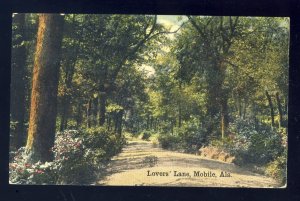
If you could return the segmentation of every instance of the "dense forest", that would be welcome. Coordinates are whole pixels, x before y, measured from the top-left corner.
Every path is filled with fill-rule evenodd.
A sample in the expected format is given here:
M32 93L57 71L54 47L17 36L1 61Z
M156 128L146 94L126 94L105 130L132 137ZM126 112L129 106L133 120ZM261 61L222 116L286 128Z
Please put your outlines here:
M233 163L241 166L250 165L263 168L265 174L284 182L286 175L287 132L289 23L289 18L260 17L206 16L113 15L71 14L27 14L19 13L13 15L12 36L10 134L10 182L22 184L85 184L99 176L110 158L119 153L126 144L128 136L149 140L165 149L199 155L199 150L216 149L234 157Z

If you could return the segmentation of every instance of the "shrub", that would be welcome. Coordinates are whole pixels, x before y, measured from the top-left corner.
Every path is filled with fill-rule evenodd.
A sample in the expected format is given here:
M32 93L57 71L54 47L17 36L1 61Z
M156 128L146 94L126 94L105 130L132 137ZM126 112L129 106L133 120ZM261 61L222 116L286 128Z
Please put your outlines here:
M178 148L179 146L180 140L179 136L174 135L170 134L163 134L159 135L158 139L163 149L169 149L173 150Z
M54 161L43 163L39 162L32 164L28 163L28 157L25 153L25 149L21 148L16 154L10 166L10 183L23 184L81 184L90 183L95 177L95 170L102 168L105 164L112 156L120 151L125 142L124 138L117 138L115 134L107 131L101 127L91 129L85 132L83 131L69 130L59 133L57 133L54 147L52 149L54 156Z
M51 171L51 168L53 164L52 162L50 163L47 162L43 164L39 160L38 162L33 164L27 163L27 156L25 153L25 149L26 148L22 147L15 153L14 159L12 163L9 163L9 179L10 183L15 184L54 184L55 182L55 178Z
M278 157L273 161L267 164L265 172L265 174L274 178L278 181L283 185L286 183L286 171L287 159L285 154L282 154L284 155Z
M194 124L185 124L187 125L183 125L180 129L179 127L178 131L177 131L180 138L181 147L186 151L184 152L192 153L196 153L199 149L204 143L205 139L205 133L204 129L200 128Z
M270 126L266 125L267 124L256 123L252 120L247 119L245 120L241 119L237 119L234 123L230 125L231 132L235 133L234 144L228 147L229 151L235 155L236 159L235 163L240 164L245 163L266 164L274 159L280 155L283 151L282 141L281 136L276 130L272 130Z
M72 130L68 130L57 134L55 144L52 150L54 154L53 168L51 169L55 172L56 178L56 183L61 184L77 184L84 183L89 181L93 178L94 174L93 175L94 167L92 161L90 160L91 154L86 154L91 152L90 150L91 148L86 146L85 139L81 136L80 136L78 131Z
M190 124L185 124L180 128L175 128L174 130L174 134L168 134L170 133L165 134L161 134L158 139L163 148L168 149L175 149L184 150L185 152L192 153L196 153L200 147L204 144L205 138L205 130L192 123L188 123Z
M84 134L85 142L85 146L94 149L98 149L98 153L100 157L102 162L105 160L107 160L121 151L122 147L126 144L125 138L123 136L119 137L117 133L110 131L109 131L104 127L94 127L92 128L86 129L86 131ZM98 157L95 154L96 158Z
M140 137L144 140L149 140L149 139L151 136L151 132L149 131L146 131L142 132L142 137Z

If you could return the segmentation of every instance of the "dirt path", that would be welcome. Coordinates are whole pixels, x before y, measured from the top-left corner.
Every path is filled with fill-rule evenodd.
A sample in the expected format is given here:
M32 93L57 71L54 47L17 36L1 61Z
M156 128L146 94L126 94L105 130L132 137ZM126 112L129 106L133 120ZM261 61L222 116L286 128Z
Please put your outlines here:
M278 184L272 179L246 170L235 165L218 161L205 159L195 155L167 151L160 148L156 147L150 142L139 140L129 141L127 145L120 154L114 157L108 167L107 172L107 176L96 183L99 185L130 186L192 186L215 187L260 187L258 188L278 187Z

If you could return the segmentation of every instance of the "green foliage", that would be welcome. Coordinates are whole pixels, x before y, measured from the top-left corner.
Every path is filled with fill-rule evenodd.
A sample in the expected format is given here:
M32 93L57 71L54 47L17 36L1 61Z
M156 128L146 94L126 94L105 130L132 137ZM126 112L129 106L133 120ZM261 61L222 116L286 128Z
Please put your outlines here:
M149 140L149 139L151 136L151 132L149 131L143 131L142 133L142 137L140 137L144 140Z
M125 109L121 106L116 104L111 104L107 106L107 112L112 112L120 110L121 110Z
M275 122L280 121L275 94L279 93L283 114L283 121L287 122L288 72L289 23L287 18L278 18L189 16L189 18L176 34L163 34L169 29L158 23L157 17L152 15L96 15L66 14L65 19L64 35L62 44L61 67L58 92L58 115L55 128L60 129L62 119L67 120L65 128L85 128L77 132L64 131L65 137L58 133L56 141L57 154L69 160L55 159L54 163L43 169L43 164L32 164L29 171L23 171L25 163L18 167L22 172L16 180L21 183L32 176L28 172L37 172L29 182L42 183L48 179L52 182L71 183L86 180L92 175L93 169L101 166L121 150L125 142L124 137L99 126L99 106L105 106L106 126L112 130L118 120L122 120L120 126L122 130L134 133L134 137L142 133L141 139L150 140L159 133L158 140L163 148L188 152L196 152L202 146L208 143L212 146L227 150L236 157L236 164L255 163L263 165L268 164L268 174L280 178L284 156L280 155L286 146L287 136L284 122L280 131L276 130L277 124L271 128L270 107L265 95L266 90L270 93L275 113ZM26 91L30 91L37 27L37 14L26 14L26 38L17 33L17 25L14 19L12 27L12 47L13 51L22 46L26 47L27 67L28 73L23 77L26 82ZM230 125L225 133L229 135L220 140L222 114L227 114ZM71 145L79 140L82 144L74 150ZM117 120L116 112L121 110L125 113ZM49 176L55 171L63 176L59 179L54 175ZM11 122L11 132L15 131L16 122ZM29 120L29 108L26 108L25 119ZM92 128L86 128L89 116L91 121ZM89 100L98 101L92 103L87 113ZM12 63L16 62L16 55L12 53ZM26 94L26 102L30 101L30 95ZM105 97L104 103L100 103L100 97ZM84 150L79 149L82 145Z
M249 119L245 120L241 119L236 119L235 123L231 124L231 130L235 135L234 141L234 145L230 151L236 156L236 163L239 164L253 163L260 164L266 164L276 158L283 152L284 148L282 144L282 138L280 134L276 130L272 130L271 127L261 123L257 123Z
M178 129L178 135L180 138L181 145L185 152L192 153L196 153L199 149L205 142L205 133L206 133L204 129L197 126L198 125L192 124L187 124Z
M97 149L98 150L93 161L95 161L99 160L99 162L107 161L108 160L113 156L121 151L122 147L124 146L126 142L124 137L122 136L118 136L115 132L109 131L104 127L93 127L86 129L86 130L83 135L85 139L85 143L86 147L89 147L93 149Z
M63 132L57 134L54 147L52 149L54 156L54 161L44 163L38 162L34 164L30 163L24 148L22 148L16 153L14 158L10 165L10 183L21 184L88 184L95 181L93 180L97 177L96 172L101 170L112 156L120 152L125 142L125 138L118 138L115 133L109 132L102 127L95 128L92 128L86 131L66 130Z
M171 149L173 150L175 149L182 150L185 152L192 153L196 153L199 149L205 142L205 131L204 129L199 127L195 124L189 123L185 124L180 128L177 128L174 130L174 134L163 134L165 133L160 134L160 135L158 139L163 148L167 149Z
M173 135L168 133L166 134L160 134L158 138L159 142L161 145L163 149L167 149L174 150L179 149L179 147L180 139L178 135Z
M36 163L32 164L27 162L28 157L25 153L25 147L21 147L18 151L16 151L12 160L9 164L9 182L12 184L54 184L55 182L56 177L51 170L52 166L52 163L47 163L49 162L44 163L44 164L39 161Z
M265 172L266 175L271 176L271 177L276 179L277 180L282 184L286 184L287 172L287 159L286 155L282 154L284 155L282 155L278 157L273 161L267 164Z

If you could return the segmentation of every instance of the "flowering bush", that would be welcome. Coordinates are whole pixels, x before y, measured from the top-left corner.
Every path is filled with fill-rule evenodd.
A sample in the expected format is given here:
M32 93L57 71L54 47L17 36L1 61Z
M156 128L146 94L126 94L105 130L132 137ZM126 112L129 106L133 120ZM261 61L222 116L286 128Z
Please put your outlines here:
M82 131L70 130L65 130L67 131L57 133L54 147L52 149L54 156L54 161L42 163L40 161L33 164L28 163L28 156L26 155L24 147L18 150L9 166L10 174L10 183L19 184L83 184L91 182L95 177L96 170L103 168L105 164L104 162L109 160L113 155L120 151L125 142L123 138L117 140L115 134L104 132L102 128L100 129L94 129L94 133L90 131L86 133Z
M81 136L80 136L78 131L74 130L68 130L61 133L57 133L56 138L55 144L52 150L54 154L54 159L52 169L55 173L56 177L56 183L61 184L74 184L78 183L82 184L92 179L94 175L93 174L94 168L92 163L86 155L86 152L90 150L84 145L85 139Z
M9 164L9 175L10 183L15 184L46 184L44 183L50 184L54 184L54 178L51 169L53 163L51 162L41 163L39 160L38 162L33 164L27 163L27 156L25 153L25 147L21 147L15 154L13 162Z
M84 134L83 132L86 147L88 147L95 150L99 150L97 152L99 156L95 155L93 156L97 156L98 159L100 159L100 162L106 161L113 156L120 152L122 148L125 144L126 142L124 137L123 136L119 137L117 133L110 131L109 131L103 127L95 127L87 129L86 130Z

